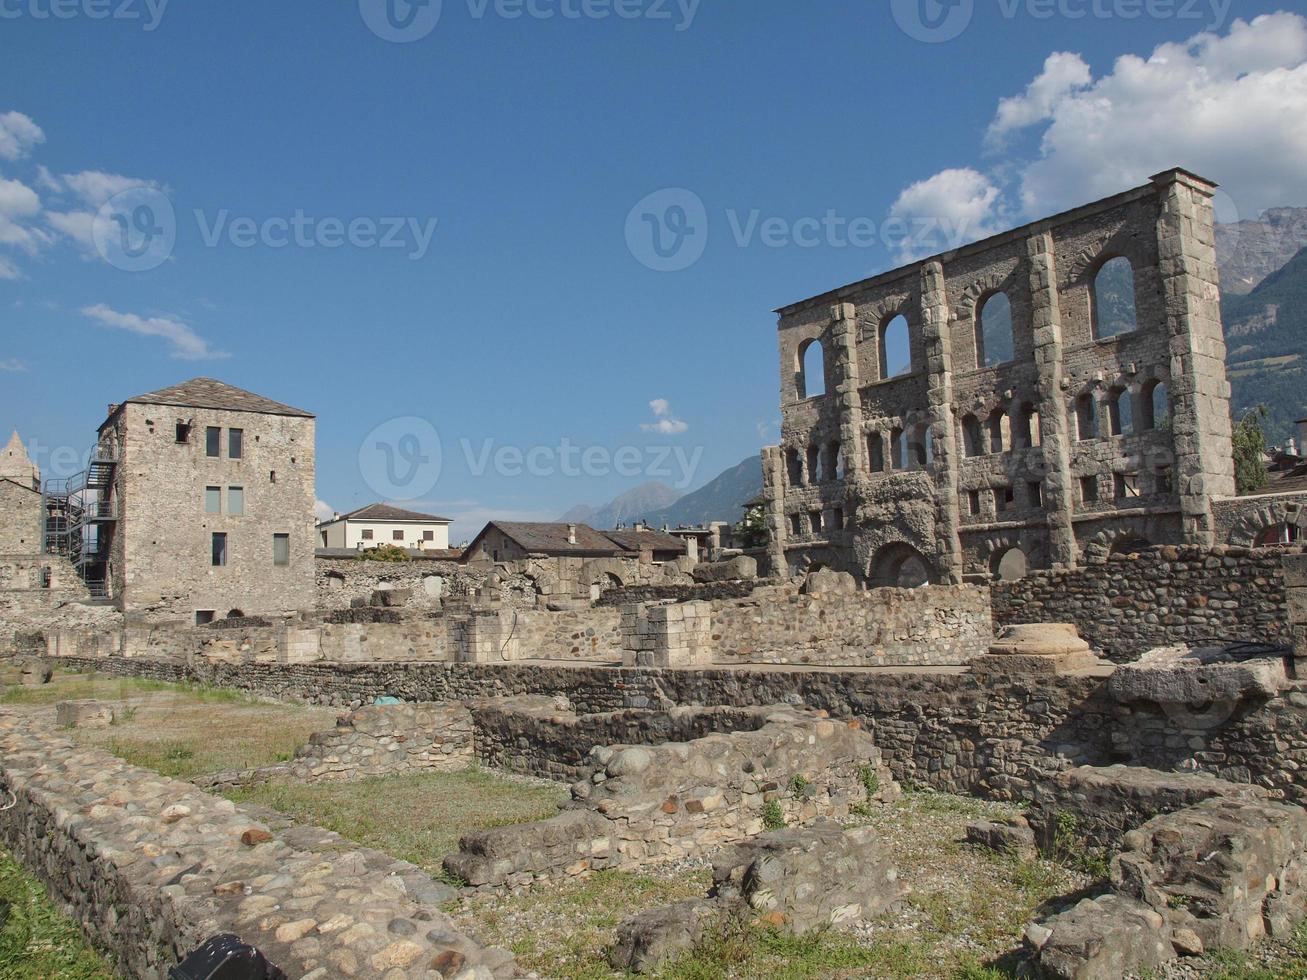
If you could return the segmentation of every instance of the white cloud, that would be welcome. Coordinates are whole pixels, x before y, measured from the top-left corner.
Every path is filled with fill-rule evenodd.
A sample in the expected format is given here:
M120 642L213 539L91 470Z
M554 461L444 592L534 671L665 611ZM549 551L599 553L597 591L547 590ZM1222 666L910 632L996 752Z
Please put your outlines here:
M22 278L21 273L15 265L0 255L0 280L17 280Z
M657 398L648 402L656 422L640 424L641 431L670 435L680 434L688 431L689 425L683 421L674 417L668 399Z
M321 499L315 501L313 509L314 517L319 521L324 521L329 520L337 513L331 505Z
M945 170L925 180L912 184L901 193L890 209L890 218L899 220L906 236L896 245L898 261L908 262L927 254L946 250L999 231L1001 190L985 175L970 167Z
M92 212L74 211L72 212L46 212L45 218L50 227L69 238L89 251L93 251L95 247L93 232L95 216Z
M1021 94L1000 100L984 141L989 152L1005 150L988 177L967 169L946 171L906 189L894 206L894 214L962 217L971 223L966 236L973 239L1008 227L1012 218L1035 219L1146 183L1151 175L1178 165L1220 182L1230 201L1221 203L1221 218L1255 217L1268 207L1307 204L1307 46L1307 18L1295 13L1282 12L1234 22L1226 34L1202 33L1181 42L1160 45L1146 57L1130 54L1119 57L1108 72L1096 78L1080 54L1055 52ZM900 258L909 259L922 250L904 249Z
M1092 80L1091 69L1078 54L1064 52L1051 54L1045 62L1044 71L1033 80L1022 95L1001 99L997 113L986 134L986 144L992 148L1000 147L1010 132L1028 127L1048 117L1056 104L1077 90L1087 87Z
M0 216L12 218L17 217L29 217L39 213L41 206L39 195L20 181L0 178Z
M33 147L45 141L45 134L30 117L16 111L10 111L0 116L0 159L17 160L27 155Z
M96 211L111 198L120 193L137 188L163 189L154 181L97 171L83 171L78 173L62 175L62 182L87 205Z
M25 363L15 358L0 360L0 371L13 373L22 372L26 372L28 369Z
M171 348L171 357L184 360L223 359L229 355L214 349L190 327L177 320L160 317L144 318L134 314L119 313L102 304L82 308L83 314L107 326L144 336L158 337L167 341Z

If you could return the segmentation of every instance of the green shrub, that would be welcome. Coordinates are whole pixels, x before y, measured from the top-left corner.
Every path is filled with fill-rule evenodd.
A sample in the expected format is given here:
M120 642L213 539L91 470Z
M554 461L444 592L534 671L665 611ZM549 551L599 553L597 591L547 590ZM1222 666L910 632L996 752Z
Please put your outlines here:
M781 807L778 801L772 800L764 804L762 815L764 828L768 831L773 831L785 828L787 824Z

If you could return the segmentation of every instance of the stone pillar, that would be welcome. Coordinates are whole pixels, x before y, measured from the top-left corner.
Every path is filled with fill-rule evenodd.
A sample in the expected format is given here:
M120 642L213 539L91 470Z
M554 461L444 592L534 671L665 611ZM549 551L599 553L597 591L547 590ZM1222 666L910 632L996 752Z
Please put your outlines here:
M951 584L961 583L964 569L960 537L959 466L952 383L953 361L951 347L950 316L943 265L936 260L923 265L921 272L922 332L928 377L928 398L934 453L937 538L936 563L944 579ZM887 454L892 450L885 442Z
M1285 555L1283 560L1285 583L1287 588L1288 606L1294 652L1295 678L1300 679L1307 679L1307 554Z
M1040 435L1045 472L1044 489L1044 508L1048 516L1050 560L1054 566L1074 567L1078 560L1073 521L1075 498L1070 465L1071 436L1064 391L1063 340L1053 238L1046 232L1028 238L1029 286L1032 304L1033 354L1038 376Z
M785 496L786 480L784 454L782 447L765 447L762 452L762 461L765 508L764 518L768 536L768 557L770 565L769 573L772 577L787 578L789 572L785 549L788 537L788 528L785 518Z
M634 642L624 652L624 664L628 666L655 668L709 666L713 661L711 602L696 601L670 605L652 605L639 607ZM626 612L624 608L623 619L625 629Z
M846 476L861 473L865 470L865 448L863 444L863 417L860 393L860 380L857 355L858 329L855 305L842 302L831 307L831 352L834 368L835 391L840 423L841 453L844 459Z
M1219 278L1216 261L1212 201L1215 185L1182 171L1174 170L1153 177L1159 197L1158 237L1159 267L1170 346L1172 417L1176 478L1186 537L1199 548L1215 545L1212 499L1235 496L1235 486L1225 344L1220 315Z

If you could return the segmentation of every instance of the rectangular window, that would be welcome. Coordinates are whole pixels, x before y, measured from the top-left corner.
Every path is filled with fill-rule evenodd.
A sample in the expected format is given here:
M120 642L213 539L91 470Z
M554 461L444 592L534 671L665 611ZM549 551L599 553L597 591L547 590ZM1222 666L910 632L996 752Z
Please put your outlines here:
M195 614L195 622L197 626L204 625L214 622L216 613L212 610L197 610Z
M243 456L243 429L233 428L228 430L228 457L231 459L241 459Z
M205 514L221 514L221 488L214 486L207 486L205 489Z
M395 541L404 541L404 530L394 530L392 533L392 539Z
M1098 481L1096 476L1082 477L1080 481L1082 503L1087 504L1097 503L1099 499L1098 490Z
M185 444L189 443L192 425L182 422L178 422L176 426L175 442L179 444Z
M1138 480L1136 474L1122 473L1114 474L1114 485L1116 500L1123 500L1136 499L1140 496Z
M1172 475L1170 467L1159 467L1156 472L1155 477L1155 492L1159 494L1171 494L1173 491Z
M213 567L222 567L227 565L227 534L216 532L212 534L211 553L211 563Z
M820 534L822 530L822 512L818 510L810 512L809 517L810 529L813 534Z
M1043 496L1042 483L1037 481L1033 481L1028 484L1028 493L1030 507L1043 508Z
M1013 489L1010 487L998 487L994 489L995 501L995 508L997 513L1004 513L1012 508L1014 501Z
M373 529L363 529L361 532L361 540L373 540L374 534Z
M794 536L798 536L802 535L802 526L801 515L797 513L790 515L791 531Z
M243 487L236 486L228 487L228 514L235 516L242 516L244 513L244 494Z
M833 526L835 530L843 530L845 526L844 519L844 513L842 508L835 508L833 511Z
M434 531L430 530L424 530L422 533L422 537L424 541L434 541Z
M274 534L273 539L273 564L276 566L288 566L290 562L290 540L288 534Z
M979 516L981 513L981 493L977 490L968 490L968 508L971 516Z
M206 456L213 458L219 458L221 454L221 428L211 426L206 428Z

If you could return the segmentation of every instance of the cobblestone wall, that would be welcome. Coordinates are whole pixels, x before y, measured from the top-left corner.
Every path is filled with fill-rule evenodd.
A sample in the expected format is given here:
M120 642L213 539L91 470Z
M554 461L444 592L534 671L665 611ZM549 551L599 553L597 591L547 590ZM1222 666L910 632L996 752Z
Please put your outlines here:
M1262 785L1289 799L1307 798L1307 681L1270 701L1241 704L1231 716L1202 725L1159 708L1120 705L1108 693L1105 678L1090 676L1036 677L927 672L887 674L835 670L670 670L502 664L322 665L212 665L114 659L64 661L69 666L169 680L189 680L256 692L264 696L322 704L357 705L387 694L413 701L441 701L540 694L565 697L578 714L689 705L801 705L864 722L898 781L946 791L1008 799L1029 799L1033 782L1076 765L1134 764L1180 766Z
M1216 548L1211 550L1159 547L1066 571L1038 571L1016 582L996 583L992 589L995 626L1037 622L1074 622L1085 639L1112 660L1125 663L1156 647L1182 642L1199 645L1214 638L1290 643L1281 549Z
M453 894L414 865L357 845L327 831L277 822L274 814L211 796L190 785L128 764L101 751L81 747L14 715L0 716L0 779L15 796L15 805L0 812L0 841L65 904L96 946L116 960L122 975L161 980L171 966L214 934L231 933L256 946L289 975L314 980L343 976L419 978L460 973L505 978L517 975L510 952L483 948L460 932L438 906Z

